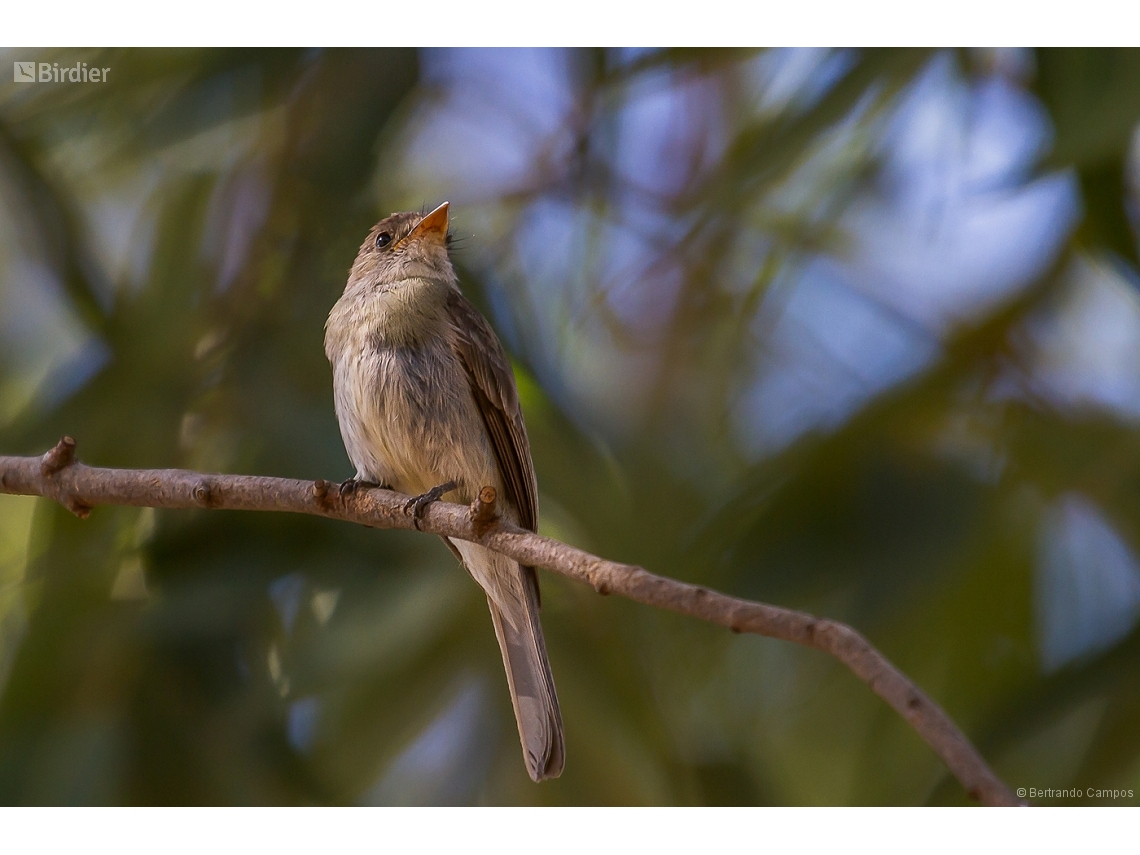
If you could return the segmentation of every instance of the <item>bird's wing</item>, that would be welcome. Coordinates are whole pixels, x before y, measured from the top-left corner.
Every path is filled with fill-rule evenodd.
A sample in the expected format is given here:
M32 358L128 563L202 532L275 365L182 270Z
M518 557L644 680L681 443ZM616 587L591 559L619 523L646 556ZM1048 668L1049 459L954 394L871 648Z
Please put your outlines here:
M448 311L453 331L452 346L466 369L472 391L481 413L494 449L509 497L518 510L520 527L536 531L538 519L537 482L511 365L497 337L487 321L456 289L449 296Z

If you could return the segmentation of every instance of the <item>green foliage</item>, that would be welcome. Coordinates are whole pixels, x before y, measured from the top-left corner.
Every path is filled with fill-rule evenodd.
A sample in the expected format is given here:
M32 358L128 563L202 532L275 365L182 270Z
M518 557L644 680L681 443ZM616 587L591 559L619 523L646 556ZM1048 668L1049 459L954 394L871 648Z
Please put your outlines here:
M3 85L0 101L0 361L0 452L39 454L68 432L86 463L337 479L351 475L334 416L322 328L363 235L381 214L450 197L469 245L455 253L464 286L512 347L540 484L543 532L652 571L843 620L860 629L954 717L1012 787L1140 787L1138 629L1048 669L1041 658L1041 541L1055 502L1075 492L1091 500L1128 547L1140 548L1140 433L1121 413L1022 394L999 394L995 377L1031 377L1052 340L1038 336L1084 280L1128 294L1138 261L1129 154L1140 114L1140 54L1134 51L1036 51L1033 87L1052 124L1053 151L1009 192L1056 168L1075 168L1086 216L1027 284L1005 300L983 301L936 333L928 362L869 394L846 415L757 453L738 438L739 399L773 331L772 306L816 257L849 258L858 239L849 214L876 193L891 116L933 62L947 61L967 88L991 78L986 55L887 50L831 55L845 63L829 87L755 110L741 93L762 53L663 50L622 62L599 50L570 57L582 107L562 163L538 184L480 194L437 184L453 164L410 157L442 88L411 51L116 50L54 52L53 59L112 68L106 86ZM83 522L49 503L0 495L0 802L11 804L958 804L967 797L911 729L853 676L821 654L772 640L734 635L542 575L544 628L567 727L564 777L537 787L526 778L485 599L441 544L422 536L270 514L98 508ZM727 104L724 145L659 204L679 234L669 251L683 263L672 314L653 330L632 323L600 275L606 231L617 226L621 177L611 168L620 112L644 83L678 88L693 80L715 81ZM566 267L579 278L559 286L526 269L517 245L544 192L589 213L594 236L573 245ZM615 405L623 371L650 378ZM764 236L759 260L747 254L748 235Z

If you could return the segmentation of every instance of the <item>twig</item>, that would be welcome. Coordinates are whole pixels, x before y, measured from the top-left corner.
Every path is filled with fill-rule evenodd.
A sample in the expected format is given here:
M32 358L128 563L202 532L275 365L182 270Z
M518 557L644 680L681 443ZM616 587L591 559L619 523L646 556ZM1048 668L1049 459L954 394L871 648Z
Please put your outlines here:
M837 658L902 716L945 762L970 796L988 805L1016 805L1020 802L990 768L972 744L945 713L857 631L842 623L775 606L732 597L707 588L657 576L639 567L605 560L563 543L518 528L495 516L495 491L485 488L470 508L440 501L426 506L418 524L424 532L476 542L527 565L541 567L590 585L601 594L617 594L638 602L695 617L733 630L776 638L819 649ZM403 509L409 497L383 489L358 490L343 497L324 480L308 481L258 476L206 474L183 470L138 470L95 468L75 462L75 441L68 436L42 457L0 457L0 493L41 496L55 500L83 518L97 504L163 508L207 508L304 513L381 528L415 529L413 517Z

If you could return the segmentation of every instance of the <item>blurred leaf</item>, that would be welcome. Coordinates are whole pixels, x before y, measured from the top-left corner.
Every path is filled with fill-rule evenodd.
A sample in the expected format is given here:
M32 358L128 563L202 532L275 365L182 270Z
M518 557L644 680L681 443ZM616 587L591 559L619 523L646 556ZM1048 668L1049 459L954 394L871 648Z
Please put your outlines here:
M959 721L1012 786L1135 786L1140 752L1135 732L1137 632L1046 674L1035 608L1052 502L1080 494L1125 552L1140 554L1140 404L1129 355L1140 352L1127 283L1137 278L1125 157L1140 114L1140 51L1056 50L1025 52L662 50L657 51L119 50L45 51L42 58L112 67L109 84L0 88L0 381L4 453L39 453L69 432L90 464L189 468L337 479L351 475L335 418L322 328L362 237L393 199L464 198L470 243L455 256L461 283L510 344L540 484L543 531L618 561L851 622ZM964 804L969 799L926 745L864 685L826 655L611 599L541 570L543 621L568 735L565 775L536 788L524 773L499 653L482 592L433 538L282 515L99 508L84 522L43 501L0 501L0 800L14 804ZM843 373L855 403L758 453L741 440L741 402L762 365L790 408L838 394L818 378ZM1052 245L1012 240L1009 215L1056 176L1053 168L1076 170L1086 218ZM928 355L909 374L859 358L901 327ZM1083 327L1071 314L1084 269L1101 271L1111 297ZM1050 388L1045 351L1087 389L1067 399ZM823 263L847 277L796 303ZM1069 569L1086 582L1104 571L1090 548ZM1041 138L1019 138L1019 118L1042 125Z

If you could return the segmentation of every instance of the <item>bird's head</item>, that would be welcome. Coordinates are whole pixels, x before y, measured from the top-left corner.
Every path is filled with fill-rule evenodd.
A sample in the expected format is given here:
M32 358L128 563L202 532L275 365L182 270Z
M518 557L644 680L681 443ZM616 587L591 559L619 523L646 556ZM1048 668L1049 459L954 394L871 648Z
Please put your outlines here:
M349 287L355 285L384 290L391 290L409 282L420 280L454 283L455 275L448 255L449 235L449 204L445 202L426 215L415 212L394 213L374 225L360 249L350 274Z

